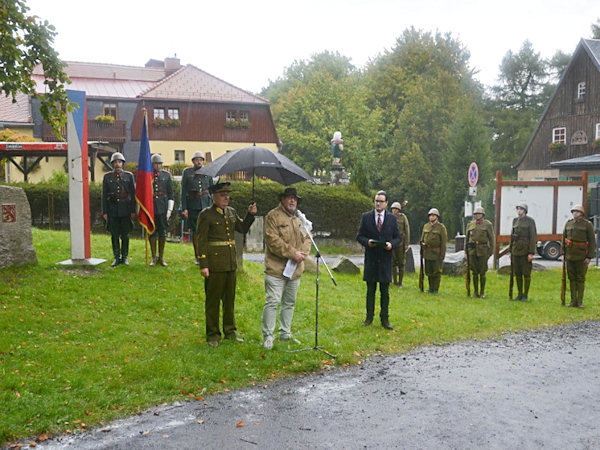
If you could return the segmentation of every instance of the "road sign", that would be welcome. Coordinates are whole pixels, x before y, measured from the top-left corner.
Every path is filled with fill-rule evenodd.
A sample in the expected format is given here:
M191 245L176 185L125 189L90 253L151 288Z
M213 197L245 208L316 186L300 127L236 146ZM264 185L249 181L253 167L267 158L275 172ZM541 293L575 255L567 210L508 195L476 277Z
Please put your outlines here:
M468 172L468 179L469 185L473 187L476 186L478 179L478 167L477 165L474 161L470 166Z
M470 186L469 189L469 195L473 197L476 197L477 195L477 187L475 186Z

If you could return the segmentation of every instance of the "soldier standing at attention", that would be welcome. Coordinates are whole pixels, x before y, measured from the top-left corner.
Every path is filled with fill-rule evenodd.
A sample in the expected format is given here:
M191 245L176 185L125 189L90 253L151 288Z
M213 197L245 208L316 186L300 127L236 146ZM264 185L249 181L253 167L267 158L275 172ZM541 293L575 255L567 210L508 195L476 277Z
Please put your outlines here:
M585 218L585 213L582 205L575 205L571 210L573 217L565 225L563 233L562 246L563 259L566 259L567 272L569 280L571 297L571 301L568 306L583 308L583 297L587 270L590 260L596 255L596 241L593 224Z
M398 247L392 250L392 254L393 284L397 286L402 287L407 250L410 243L410 227L406 215L401 212L402 206L399 202L392 202L391 209L392 213L396 216L398 227L402 241Z
M112 245L114 260L110 267L115 267L120 264L129 265L128 259L129 245L129 234L133 228L133 221L136 217L135 186L133 173L122 170L126 160L121 153L115 152L111 157L111 163L113 170L104 175L102 187L102 211L103 217L111 234Z
M151 158L153 173L153 196L155 231L149 238L152 256L152 260L149 266L155 266L157 262L166 268L167 264L164 260L164 250L168 225L168 221L171 215L174 205L174 200L172 179L170 173L161 169L164 160L160 154L154 154ZM157 247L157 238L158 240L158 261L156 255Z
M441 281L443 262L445 257L447 242L447 232L445 227L439 220L439 210L432 207L428 213L429 222L424 225L421 237L421 249L423 256L425 267L425 273L428 278L430 293L438 293Z
M197 171L202 168L205 160L204 155L201 151L196 151L192 156L193 167L186 168L183 172L181 182L181 205L183 217L187 220L188 229L190 230L195 256L195 264L199 264L199 259L197 229L197 218L201 210L212 205L212 200L209 191L209 187L213 185L212 177L206 175L198 174Z
M223 303L223 331L225 338L243 342L242 338L238 336L234 316L237 260L234 231L246 234L254 220L254 216L257 212L257 206L253 202L248 208L248 212L244 220L239 217L234 209L228 206L229 202L230 182L213 185L209 188L212 195L213 205L203 210L198 217L198 243L200 271L205 280L205 303L206 335L208 344L214 347L218 347L221 337L219 326L220 304Z
M527 301L531 281L532 263L536 248L537 238L537 234L535 220L528 216L527 217L528 207L526 203L520 203L517 207L517 217L513 219L510 247L510 255L514 273L517 282L518 292L518 296L511 300Z
M492 255L495 244L495 238L492 223L488 220L484 218L485 213L483 207L479 206L475 208L474 215L475 219L468 224L466 231L467 253L468 251L469 265L473 275L474 295L476 297L485 298L486 273L488 269L488 258Z

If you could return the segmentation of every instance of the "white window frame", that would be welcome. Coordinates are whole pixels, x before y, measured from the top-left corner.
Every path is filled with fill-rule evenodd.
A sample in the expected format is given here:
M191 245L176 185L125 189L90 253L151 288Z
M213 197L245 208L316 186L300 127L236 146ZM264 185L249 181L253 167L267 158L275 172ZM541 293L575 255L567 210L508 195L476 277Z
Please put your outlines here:
M165 108L154 108L153 111L153 118L156 119L165 119Z
M238 117L240 122L245 122L245 123L249 121L249 111L244 110L240 110L238 113Z
M171 119L175 120L179 120L179 108L168 108L168 117Z
M552 129L552 141L553 143L558 142L565 144L566 144L567 140L566 127L557 127Z
M237 118L237 112L234 110L227 110L226 113L226 122L230 123L231 122L235 122Z
M596 123L595 135L595 139L600 139L600 123Z
M578 99L582 99L585 97L586 91L586 82L584 81L578 83L577 92L577 97Z

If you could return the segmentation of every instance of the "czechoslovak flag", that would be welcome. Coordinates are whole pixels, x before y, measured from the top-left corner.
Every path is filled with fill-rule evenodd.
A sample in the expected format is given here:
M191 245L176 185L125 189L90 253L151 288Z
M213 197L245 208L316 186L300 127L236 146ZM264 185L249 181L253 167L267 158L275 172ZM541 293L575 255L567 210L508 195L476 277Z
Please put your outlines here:
M153 200L153 178L150 149L147 128L147 114L144 108L143 126L141 134L139 155L136 179L136 189L135 198L139 208L138 218L140 225L144 227L149 235L155 232Z

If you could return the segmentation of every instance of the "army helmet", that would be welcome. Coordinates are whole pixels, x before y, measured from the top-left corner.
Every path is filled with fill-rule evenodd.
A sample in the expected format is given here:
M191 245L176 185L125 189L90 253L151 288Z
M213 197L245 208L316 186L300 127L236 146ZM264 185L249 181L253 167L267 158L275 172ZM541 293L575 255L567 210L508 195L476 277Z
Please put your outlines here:
M477 206L474 211L474 214L482 214L486 215L485 214L483 207L479 206Z
M161 155L157 153L155 154L153 154L151 158L151 162L154 164L155 163L163 164L163 159Z
M401 204L398 202L393 202L391 206L391 209L396 209L401 210L402 208Z
M113 153L110 160L111 164L116 160L121 160L124 164L126 161L122 153L118 152L114 152L116 153Z
M205 157L202 151L198 151L194 152L191 159L192 161L197 158L201 158L201 159L205 160Z
M571 212L578 211L582 213L582 214L586 214L585 213L583 206L580 204L576 204L571 208Z
M431 208L428 213L428 215L432 215L433 214L439 217L440 215L440 214L437 208Z
M519 209L523 209L525 212L526 214L528 211L528 205L526 203L522 202L518 204L516 208Z

